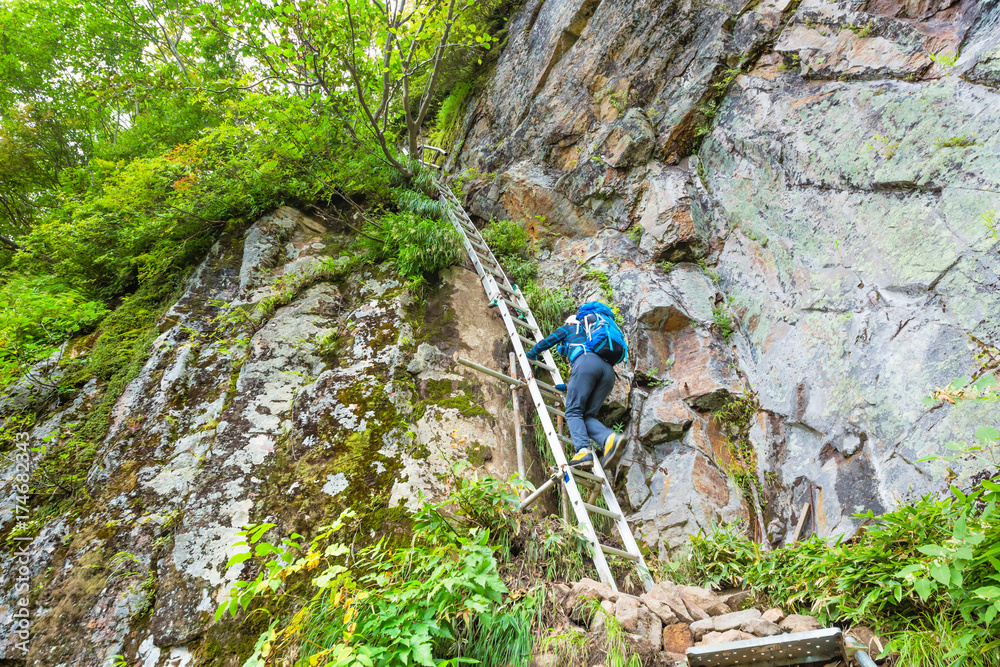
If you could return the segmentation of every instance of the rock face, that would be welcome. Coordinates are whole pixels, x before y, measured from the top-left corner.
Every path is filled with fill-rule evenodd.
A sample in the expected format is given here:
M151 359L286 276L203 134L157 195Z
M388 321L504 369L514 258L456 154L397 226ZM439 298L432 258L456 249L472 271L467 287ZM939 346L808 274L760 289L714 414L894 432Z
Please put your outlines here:
M464 139L450 161L454 173L470 167L491 175L467 185L466 204L476 215L543 221L558 238L541 266L545 285L570 288L576 300L613 297L624 317L632 351L629 387L616 387L609 419L624 423L633 443L622 459L625 506L632 507L635 531L653 549L664 553L682 545L688 534L756 513L729 477L726 432L711 414L730 397L751 392L760 405L748 431L756 456L757 491L767 514L753 519L774 545L788 539L806 499L812 495L819 535L852 534L859 511L881 512L906 499L970 482L979 464L920 461L953 440L971 440L977 425L996 422L987 405L923 406L919 399L975 369L978 346L1000 344L1000 241L983 223L982 213L1000 210L1000 5L969 0L825 0L733 2L531 0L510 19L510 37L491 81L467 113ZM593 278L603 271L611 295Z
M475 274L459 267L443 273L441 285L418 303L390 273L371 270L339 276L343 240L299 212L285 207L253 224L244 240L223 238L189 280L183 295L164 316L149 358L112 409L109 429L87 478L88 501L47 523L26 547L31 578L37 584L28 665L105 666L116 653L149 667L201 664L239 638L225 622L209 627L213 612L245 565L226 566L243 525L271 521L275 540L294 532L306 534L353 506L381 508L365 529L381 535L394 531L394 508L445 492L451 464L464 459L485 472L507 479L516 470L507 389L460 370L451 359L456 352L488 366L501 367L503 324L490 312ZM32 405L42 413L28 439L33 443L70 435L97 387L93 380L69 404ZM55 360L46 360L0 408L3 417L44 396L37 384L54 372ZM9 628L15 602L16 554L0 554L0 623ZM13 633L0 634L0 659L20 657ZM7 458L0 476L4 499L13 496ZM13 514L6 506L0 514L0 530L9 529Z

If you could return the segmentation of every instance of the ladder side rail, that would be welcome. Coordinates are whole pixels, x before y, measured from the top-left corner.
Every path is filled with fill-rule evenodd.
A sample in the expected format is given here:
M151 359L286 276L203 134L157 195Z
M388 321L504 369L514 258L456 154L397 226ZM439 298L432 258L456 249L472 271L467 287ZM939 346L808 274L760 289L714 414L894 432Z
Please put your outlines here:
M602 494L608 509L619 516L615 521L621 539L627 551L639 558L636 565L647 593L653 586L653 582L647 566L629 525L627 519L618 502L606 472L598 457L595 456L593 472L604 479L601 488Z
M573 476L569 474L568 463L559 437L554 428L542 392L535 379L531 364L527 358L511 310L505 301L498 299L497 304L519 363L548 443L558 467L563 485L575 515L593 549L595 566L603 582L617 592L617 586L590 518L586 505ZM492 272L487 271L469 237L469 231L460 219L465 218L471 228L475 229L460 203L450 190L439 184L439 190L450 205L446 207L450 221L462 237L463 244L481 279L488 297L493 298L501 293ZM640 575L647 590L653 585L648 570L599 460L595 455L594 470L603 480L601 490L609 509L620 517L616 523L623 542L629 554L636 556ZM542 341L543 336L523 294L517 289L517 295L524 304L524 308L517 307L530 326L536 342ZM550 366L549 372L554 384L563 384L562 376L550 351L546 350L542 355L543 361ZM483 238L484 255L496 266L500 266L488 245ZM505 286L514 292L515 288L504 273L501 278Z
M542 396L531 372L531 367L518 337L512 316L506 304L500 303L498 307L500 311L516 354L523 376L528 379L528 389L551 451L561 474L562 485L566 490L570 500L570 504L587 539L591 544L594 552L593 559L602 581L617 592L617 586L601 547L600 543L575 480L568 470L568 462L548 413Z
M447 207L446 211L450 221L461 237L463 244L471 260L478 275L482 278L489 275L480 261L476 253L452 208L453 207Z

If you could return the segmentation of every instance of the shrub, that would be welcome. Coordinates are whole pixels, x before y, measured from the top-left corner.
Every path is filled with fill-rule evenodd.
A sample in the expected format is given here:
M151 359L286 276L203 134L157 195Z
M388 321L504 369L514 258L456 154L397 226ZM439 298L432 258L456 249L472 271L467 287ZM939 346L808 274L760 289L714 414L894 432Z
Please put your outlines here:
M724 305L721 305L713 307L713 319L715 324L718 328L724 339L728 343L734 331L735 327L732 317Z
M406 189L396 189L395 194L396 201L400 210L412 213L420 217L435 220L445 220L446 218L440 201L431 198L422 192Z
M482 235L498 259L514 258L527 259L531 257L531 244L527 228L523 223L510 220L493 220L482 230Z
M734 525L717 529L710 537L693 536L691 550L682 569L697 580L717 586L747 586L761 596L781 604L803 606L825 623L847 621L871 625L891 639L887 651L901 652L900 664L923 666L946 664L953 666L997 665L1000 645L1000 509L1000 484L988 481L969 496L954 488L952 497L941 500L928 496L878 518L870 512L857 516L868 524L856 538L830 540L814 537L765 554ZM921 660L925 640L943 625L948 629L946 663Z
M57 346L72 336L92 328L108 312L102 302L87 299L78 289L71 288L51 277L18 275L0 287L0 389L18 379L28 366L36 360L52 353Z
M409 278L418 278L460 262L465 255L459 233L447 222L423 218L411 212L388 213L377 223L370 224L366 229L367 236L361 240L375 261L392 260L402 276Z
M227 567L255 558L262 567L255 580L236 582L231 599L220 606L215 618L247 607L263 594L281 603L299 597L303 573L309 572L308 586L315 592L295 614L275 621L259 639L247 665L264 665L264 660L295 656L296 664L439 665L442 658L475 655L487 665L525 666L530 661L533 642L531 622L538 610L538 598L530 595L521 602L502 601L507 588L501 579L494 551L497 541L509 540L516 498L509 486L490 478L472 481L456 477L457 492L440 504L425 504L413 514L414 530L410 546L394 548L384 541L352 552L352 538L336 541L354 513L346 511L334 525L325 528L309 543L296 534L275 545L261 540L274 523L248 527L240 534L247 551L232 558Z

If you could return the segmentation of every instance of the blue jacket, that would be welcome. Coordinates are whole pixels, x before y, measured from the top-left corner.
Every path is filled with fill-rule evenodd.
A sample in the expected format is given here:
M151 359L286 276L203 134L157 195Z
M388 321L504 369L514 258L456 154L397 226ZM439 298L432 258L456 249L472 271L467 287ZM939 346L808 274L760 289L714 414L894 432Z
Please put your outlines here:
M548 336L533 346L525 355L530 359L537 359L542 352L558 345L557 351L567 357L570 363L587 349L585 345L588 339L585 323L588 318L592 318L596 322L597 318L593 315L587 315L577 323L568 323L558 328Z

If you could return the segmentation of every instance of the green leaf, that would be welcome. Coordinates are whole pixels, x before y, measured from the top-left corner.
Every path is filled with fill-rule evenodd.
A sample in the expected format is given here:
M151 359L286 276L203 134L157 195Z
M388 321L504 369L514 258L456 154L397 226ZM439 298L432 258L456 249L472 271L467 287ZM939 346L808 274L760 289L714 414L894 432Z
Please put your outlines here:
M926 601L931 592L932 586L931 581L925 578L917 579L914 585L914 589L922 601Z
M922 545L916 548L921 553L931 556L938 557L944 557L948 552L944 548L938 545Z
M992 441L1000 439L1000 430L989 426L980 426L976 431L976 438L985 445Z
M233 566L244 562L250 559L254 555L249 551L245 552L239 553L231 557L227 563L226 568L227 569Z
M954 380L949 386L949 388L955 390L960 389L968 384L970 380L969 376L964 376Z
M945 586L949 585L951 580L951 571L948 565L940 564L931 565L930 572L932 577Z
M973 383L972 387L976 389L981 393L983 393L992 388L997 386L997 381L992 373L986 373L977 380L977 381Z
M1000 600L1000 587L996 586L984 586L986 587L981 587L974 590L974 594L983 598L991 600Z

